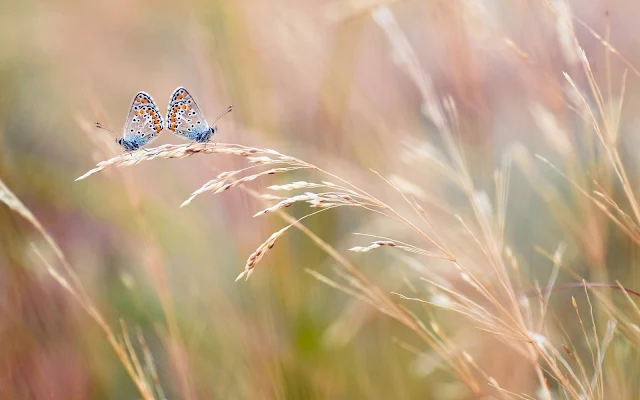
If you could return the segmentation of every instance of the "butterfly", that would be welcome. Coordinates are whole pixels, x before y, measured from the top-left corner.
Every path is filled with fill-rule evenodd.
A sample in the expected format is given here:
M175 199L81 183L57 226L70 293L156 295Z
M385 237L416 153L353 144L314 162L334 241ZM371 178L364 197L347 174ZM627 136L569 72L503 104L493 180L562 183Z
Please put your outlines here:
M178 87L171 96L166 119L166 127L179 137L195 142L204 143L208 142L216 134L217 130L216 126L211 127L202 112L189 92L183 87ZM228 106L214 121L214 123L223 116L232 111L232 106Z
M144 92L139 92L135 97L129 111L124 128L123 136L116 139L116 143L129 152L137 150L141 148L156 138L163 129L163 119L152 97L148 94ZM107 130L115 134L116 132L98 122L95 125L99 128Z

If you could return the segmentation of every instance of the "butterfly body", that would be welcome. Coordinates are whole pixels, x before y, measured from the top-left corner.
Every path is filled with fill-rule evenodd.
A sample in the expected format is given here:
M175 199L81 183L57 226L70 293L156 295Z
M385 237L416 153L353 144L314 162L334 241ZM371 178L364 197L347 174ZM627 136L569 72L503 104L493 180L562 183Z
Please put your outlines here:
M125 149L125 150L131 152L140 149L150 141L148 138L137 135L136 136L125 138L120 138L116 139L116 143Z
M166 127L178 136L184 139L200 143L207 143L217 132L217 127L211 127L193 98L186 89L182 87L178 87L173 93L170 100L166 121ZM232 110L231 106L221 115L221 116Z
M184 132L183 137L186 139L196 142L202 143L210 141L213 136L217 133L217 128L206 127L205 129L195 129L190 132Z

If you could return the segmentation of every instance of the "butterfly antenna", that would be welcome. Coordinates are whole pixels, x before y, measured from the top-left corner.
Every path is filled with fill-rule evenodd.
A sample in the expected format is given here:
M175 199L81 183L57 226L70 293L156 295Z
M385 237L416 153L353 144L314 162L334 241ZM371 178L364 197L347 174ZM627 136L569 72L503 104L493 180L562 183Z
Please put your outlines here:
M213 122L213 124L221 118L228 113L232 111L232 105L229 105L221 114L217 116Z
M117 137L118 136L116 132L111 129L112 128L107 127L101 123L100 122L96 122L95 125L97 128L105 130L109 132L110 132Z

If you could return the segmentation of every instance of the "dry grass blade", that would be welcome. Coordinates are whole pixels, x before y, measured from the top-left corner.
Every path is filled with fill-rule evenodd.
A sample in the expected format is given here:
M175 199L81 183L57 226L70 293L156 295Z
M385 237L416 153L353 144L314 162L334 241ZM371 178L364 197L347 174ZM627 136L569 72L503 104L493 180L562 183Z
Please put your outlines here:
M577 316L585 339L585 343L587 343L588 348L591 355L592 360L592 364L594 367L594 371L598 371L596 360L596 355L594 354L593 347L591 346L589 338L584 323L580 314L578 306L576 300L572 295L572 304ZM586 287L585 290L586 292Z
M254 214L254 218L265 214L274 212L283 208L288 207L297 202L307 202L317 200L319 197L317 193L308 192L303 194L290 197L283 200L270 207L264 209Z
M601 361L604 357L600 346L600 341L597 330L595 317L594 316L593 305L590 297L588 292L588 288L585 281L583 279L584 289L585 293L589 307L593 333L594 335L594 340L596 345L597 355L596 361L594 361L594 368L596 376L599 376L599 380L596 379L596 381L599 385L600 391L600 398L604 398L604 387L603 372L601 366Z
M64 290L68 292L96 323L103 331L109 344L112 348L139 391L144 400L154 400L154 396L148 389L144 376L138 374L137 369L129 357L127 348L118 338L87 294L81 282L67 261L57 244L36 218L0 179L0 201L6 205L13 211L19 214L35 227L52 249L65 271L72 278L71 283L55 268L47 261L38 249L34 245L34 250L39 259L45 266L49 274Z
M375 241L370 244L370 245L365 247L357 246L350 248L349 251L358 252L365 252L385 246L390 247L395 247L397 246L395 242L391 241Z
M153 384L159 400L166 400L167 397L161 385L153 356L147 344L142 331L139 327L136 330L136 334L138 342L141 347L144 359L145 367L153 382Z
M235 174L231 173L210 181L191 194L189 198L182 203L180 207L183 207L191 203L197 196L206 192L212 192L216 194L220 193L243 184L247 182L252 181L260 177L268 175L272 175L287 172L309 167L297 166L288 167L274 168L259 173L243 177L231 182L226 181Z
M144 161L148 161L156 159L181 159L197 154L223 154L240 156L248 158L250 162L261 164L271 164L282 163L304 165L301 161L289 156L285 156L273 150L267 149L259 149L235 144L215 143L217 144L200 143L195 144L190 144L174 145L170 144L164 145L154 148L141 150L131 153L125 153L99 163L92 169L83 175L76 179L76 181L84 179L109 167L132 166Z
M9 207L13 211L17 213L30 223L43 237L47 243L52 249L62 265L66 273L71 277L81 293L81 295L85 295L84 291L77 276L67 261L61 249L49 234L44 228L36 217L32 213L4 183L1 179L0 182L0 201Z
M336 271L353 289L344 286L315 272L311 275L331 286L349 293L353 293L355 297L374 307L380 312L398 321L409 328L440 356L470 389L476 396L483 396L479 383L473 374L467 373L464 363L454 357L441 347L425 328L423 323L415 315L393 301L388 294L367 278L362 272L335 249L300 222L281 210L276 210L275 213L280 216L288 223L302 232L339 264L343 268ZM242 190L250 194L256 199L260 199L260 195L249 188L241 187ZM340 178L333 176L337 179L342 181L349 186L352 186L355 192L367 194ZM248 276L252 270L245 270L237 279ZM338 186L327 182L322 183L334 187Z
M607 329L601 344L600 343L600 347L597 367L592 378L591 383L591 389L596 390L599 381L601 392L601 398L604 398L604 382L602 381L603 367L603 363L605 356L607 350L613 339L617 325L617 320L612 319L607 322Z
M146 378L142 365L132 344L130 336L126 325L124 321L120 320L121 329L122 337L129 359L135 370L137 375L140 379L141 385L145 393L146 397L154 398L152 390Z
M294 222L275 232L250 255L246 263L244 271L236 278L236 282L244 277L248 279L253 272L254 268L264 255L268 251L273 247L277 239L285 233L290 228L306 218L335 207L335 205L306 215L298 219Z
M382 247L395 247L403 250L410 253L418 254L430 257L439 258L448 260L448 257L438 254L426 251L417 247L405 244L391 240L378 240L376 241L372 241L370 245L362 247L363 246L355 246L349 249L349 251L364 253Z
M4 203L7 206L12 210L20 215L29 222L33 225L40 230L41 226L34 216L4 183L4 182L0 180L0 202Z
M376 207L379 205L367 203L366 199L362 200L358 199L359 196L337 192L317 193L307 192L301 195L298 195L283 199L274 205L264 209L255 214L254 217L260 216L269 213L288 207L297 202L305 202L309 204L309 207L316 208L325 208L341 206L348 206L363 207L368 209Z
M320 184L303 181L298 181L287 184L281 185L272 185L267 188L275 191L283 190L284 191L288 191L300 189L322 188L329 187L334 187L337 185L329 184Z

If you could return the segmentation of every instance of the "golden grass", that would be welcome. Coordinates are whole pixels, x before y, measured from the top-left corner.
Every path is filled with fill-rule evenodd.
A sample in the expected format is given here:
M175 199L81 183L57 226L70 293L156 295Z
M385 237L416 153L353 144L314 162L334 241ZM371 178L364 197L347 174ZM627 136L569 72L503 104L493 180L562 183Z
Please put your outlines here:
M255 211L254 218L274 214L283 219L287 225L272 232L249 256L237 280L250 277L280 239L294 227L308 237L337 264L334 274L307 269L311 276L398 322L435 354L445 370L457 377L475 398L602 399L626 397L634 388L634 371L624 372L624 360L611 350L623 345L633 348L640 344L640 311L633 297L639 294L608 275L606 242L610 229L640 246L640 210L635 182L620 154L620 126L627 82L627 71L621 75L619 92L614 96L610 81L603 90L575 33L573 21L583 24L567 6L541 1L555 27L567 71L551 71L566 82L564 109L585 126L577 138L542 103L533 102L528 109L551 154L535 154L519 143L506 147L494 171L492 185L480 185L461 140L461 122L456 95L439 92L391 8L383 0L355 5L341 4L329 10L336 19L355 18L368 13L387 40L391 57L420 97L422 115L433 124L439 144L417 140L400 158L409 159L416 175L427 169L442 180L428 187L414 183L411 176L364 171L367 183L348 179L326 167L269 149L227 143L167 145L118 155L101 162L76 180L82 180L109 168L134 166L144 161L225 155L243 158L248 166L221 172L189 194L179 207L186 207L204 195L240 189L262 202L263 207ZM28 221L55 252L57 268L36 250L51 276L98 324L143 398L165 397L151 352L139 330L135 345L124 323L117 334L107 323L52 237L17 197L0 180L0 201ZM510 247L514 239L509 228L509 206L519 198L512 192L515 170L522 173L556 219L566 237L550 251L534 243L530 247L549 262L550 274L540 283L538 271ZM355 233L365 243L345 249L334 247L303 224L304 219L344 208L371 222L371 233ZM517 386L504 377L496 378L488 371L491 359L457 335L465 327L484 344L494 340L494 347L509 358L502 363L526 364L522 385ZM410 259L420 265L410 275L404 270L392 270L402 285L394 291L369 276L365 260L385 250L394 261ZM174 307L161 260L146 266L159 292L173 343L180 343ZM510 54L545 76L535 57L492 26L487 33ZM584 289L584 300L572 295L570 309L577 323L563 320L559 306L551 300L557 292ZM266 186L268 193L259 194L244 184L303 171L306 177ZM192 398L189 365L175 349L172 361L178 364L183 395ZM632 63L610 44L609 40L589 28L588 32L634 74L639 75ZM448 197L431 189L445 181L465 203L450 204ZM578 271L567 258L570 251L580 253L586 267ZM285 208L303 205L311 209L297 219L285 212ZM453 313L455 324L439 320L438 309ZM468 17L470 11L461 6L450 6ZM557 283L567 275L571 283ZM134 349L140 346L142 358Z
M582 280L589 309L589 319L585 322L574 297L572 301L591 360L584 361L571 338L567 337L570 346L558 344L552 323L555 314L550 303L566 247L563 243L551 258L554 268L546 286L524 282L517 258L509 249L505 229L513 161L530 177L534 186L541 185L541 178L527 152L515 147L507 151L500 166L495 172L495 194L493 198L475 185L464 153L457 143L456 137L459 124L455 101L450 97L436 95L430 78L422 69L408 41L388 8L380 6L371 11L373 18L388 38L399 65L415 84L423 98L423 113L437 126L447 154L439 158L438 165L467 198L473 220L456 214L455 218L471 243L480 249L487 269L482 273L466 261L431 223L431 218L418 201L400 188L413 186L404 179L387 179L373 170L371 177L392 189L404 204L402 211L341 177L315 165L277 151L231 144L166 145L130 154L123 154L102 162L77 180L83 179L109 167L125 167L156 159L180 159L196 155L222 154L244 157L251 166L240 169L222 172L190 195L180 207L188 206L196 197L207 192L217 194L272 175L304 170L318 175L317 182L299 181L269 186L268 190L285 195L264 194L259 197L270 205L255 213L254 217L275 213L282 216L288 225L274 232L248 257L244 270L236 279L249 278L266 254L291 227L299 228L341 265L338 281L316 271L309 271L316 278L365 302L409 328L440 356L454 374L478 397L486 396L486 388L493 388L503 397L552 399L551 379L563 397L574 399L604 399L611 390L607 388L603 360L612 342L618 325L630 327L633 320L621 316L607 294L597 292L597 288L614 287L606 282L590 283ZM394 292L395 300L369 279L355 266L301 224L301 220L341 207L355 208L400 225L423 245L412 245L396 239L366 234L377 239L368 245L349 248L352 252L365 253L387 247L428 259L443 261L456 272L460 283L451 286L423 276L431 293L447 300L442 302ZM542 156L536 156L561 175L577 193L588 201L583 207L592 204L636 243L640 245L640 207L617 148L617 132L607 110L606 102L592 72L587 56L579 46L571 25L563 25L565 52L576 51L596 109L568 73L563 74L579 102L570 106L589 121L632 210L632 218L607 193L609 188L593 180L598 190L583 189L584 179L567 175ZM448 337L435 321L426 322L407 306L406 302L417 303L427 307L443 308L468 318L481 331L487 333L528 362L538 381L538 394L515 393L487 374L471 355ZM575 148L549 112L538 104L530 109L540 128L546 131L547 143L568 162L575 160ZM599 332L590 291L596 295L606 316L606 333ZM317 209L297 220L282 211L298 202ZM546 184L540 192L552 208L558 206L557 198L548 196L554 189ZM539 301L536 309L532 303L529 286L534 286L533 295ZM621 99L615 119L619 120L622 107ZM625 72L620 98L624 98ZM567 217L562 210L558 214L561 221ZM627 290L622 288L631 303Z
M87 293L82 283L58 246L50 235L35 217L2 181L0 181L0 201L27 220L45 240L54 252L60 267L56 267L42 255L38 248L33 248L36 254L45 267L50 276L77 302L104 332L106 339L136 386L143 399L148 400L155 399L153 382L151 379L155 377L155 373L150 377L144 370L131 343L125 324L121 324L122 330L121 336L115 333ZM156 370L150 363L154 360L145 354L145 365L151 372ZM155 383L156 391L161 392L159 384ZM144 342L141 333L138 337L141 344Z

